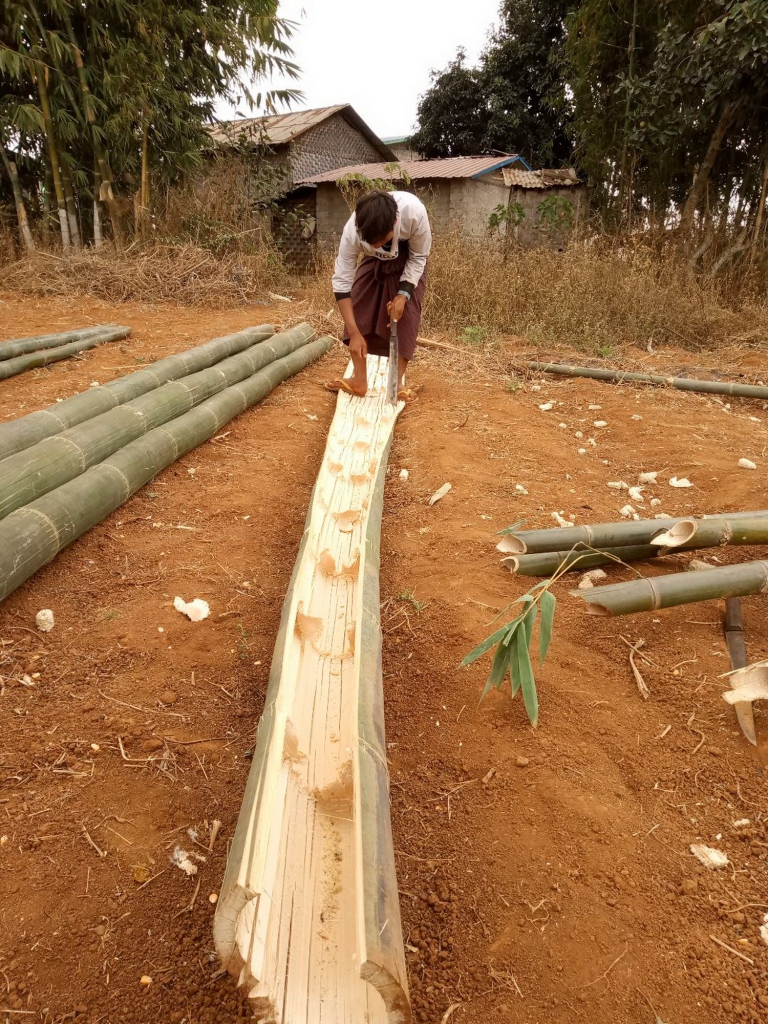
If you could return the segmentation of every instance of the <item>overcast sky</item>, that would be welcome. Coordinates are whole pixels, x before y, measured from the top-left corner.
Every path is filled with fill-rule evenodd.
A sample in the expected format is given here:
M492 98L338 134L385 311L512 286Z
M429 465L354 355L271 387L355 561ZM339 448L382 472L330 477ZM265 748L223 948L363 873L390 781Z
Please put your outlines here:
M296 62L303 72L298 86L304 93L304 102L294 105L294 110L349 102L380 138L406 134L414 127L418 98L429 86L429 70L443 69L461 45L474 63L485 44L490 27L495 21L500 0L406 0L391 4L377 0L282 0L279 13L285 18L299 23L293 41ZM216 109L220 117L234 117L234 110L223 105Z

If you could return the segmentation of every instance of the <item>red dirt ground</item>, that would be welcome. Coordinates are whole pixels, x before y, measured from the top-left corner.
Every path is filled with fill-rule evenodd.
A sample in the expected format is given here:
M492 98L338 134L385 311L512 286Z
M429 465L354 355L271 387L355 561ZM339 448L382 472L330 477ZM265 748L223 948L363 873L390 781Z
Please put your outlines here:
M478 706L488 664L459 669L461 658L493 629L491 620L526 588L499 566L493 534L518 518L549 527L553 510L582 523L615 519L628 498L605 483L658 469L658 511L677 514L766 507L767 412L759 402L720 403L704 396L579 380L522 379L513 393L498 368L506 354L451 356L427 350L413 367L421 399L401 417L392 452L382 534L383 655L395 846L415 1018L429 1024L569 1024L581 1018L594 1024L712 1024L764 1020L768 1003L768 948L757 931L768 908L767 725L757 712L758 749L748 746L721 695L728 663L717 601L617 620L592 619L560 583L552 652L537 673L541 711L538 731L529 727L521 700L503 689ZM319 384L343 365L334 351L170 468L18 590L0 610L0 1020L205 1024L250 1018L230 979L220 974L211 937L213 905L240 805L282 604L334 406ZM0 304L0 339L108 320L132 325L132 338L0 383L0 420L16 416L214 336L287 314L262 307L213 314L170 307L20 299L6 294ZM207 845L212 820L224 822L212 855L200 866L198 899L188 910L196 885L168 861L176 846ZM767 598L743 601L750 659L768 658ZM633 681L622 636L646 641L641 669L652 695L643 702ZM623 361L671 370L698 362L691 354L630 352ZM724 849L732 866L707 873L688 851L694 841ZM208 600L211 619L191 624L171 608L174 595ZM768 379L768 358L734 351L728 368ZM38 634L33 617L44 606L56 612L53 633ZM674 491L666 481L673 474L690 477L693 488ZM432 508L427 498L446 481L453 490ZM759 557L759 549L723 553L723 561ZM682 556L642 570L654 574L689 560ZM757 473L736 467L742 455L758 463ZM611 580L631 577L627 569L611 568Z

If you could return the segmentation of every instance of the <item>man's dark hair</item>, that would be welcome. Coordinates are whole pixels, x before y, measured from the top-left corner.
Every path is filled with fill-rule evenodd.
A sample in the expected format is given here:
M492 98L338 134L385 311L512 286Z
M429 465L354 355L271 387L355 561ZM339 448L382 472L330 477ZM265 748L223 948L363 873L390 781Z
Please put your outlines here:
M361 238L369 244L381 241L393 230L397 214L397 204L393 196L390 192L379 190L374 190L361 197L356 204L355 211L356 226Z

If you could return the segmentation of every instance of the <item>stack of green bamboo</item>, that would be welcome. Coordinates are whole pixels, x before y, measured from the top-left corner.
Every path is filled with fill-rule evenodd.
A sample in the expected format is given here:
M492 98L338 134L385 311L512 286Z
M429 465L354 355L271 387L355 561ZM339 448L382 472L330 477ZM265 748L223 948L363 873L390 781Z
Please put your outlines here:
M78 353L105 343L127 337L132 332L129 327L108 324L87 328L78 329L56 334L43 335L0 342L0 380L9 378L32 368L39 367L68 358Z
M497 546L506 556L502 561L513 573L535 576L550 576L612 563L619 564L650 559L676 551L736 545L768 544L768 509L691 519L658 519L539 530L509 530ZM762 560L701 570L694 573L685 572L580 590L575 593L588 604L590 613L608 616L626 614L715 598L747 595L768 590L768 562Z
M333 342L329 337L318 339L310 326L304 324L275 336L272 327L250 328L164 360L102 387L94 388L47 409L0 426L0 601L59 552L110 513L165 467L213 435L232 418L264 398L273 388L327 352Z

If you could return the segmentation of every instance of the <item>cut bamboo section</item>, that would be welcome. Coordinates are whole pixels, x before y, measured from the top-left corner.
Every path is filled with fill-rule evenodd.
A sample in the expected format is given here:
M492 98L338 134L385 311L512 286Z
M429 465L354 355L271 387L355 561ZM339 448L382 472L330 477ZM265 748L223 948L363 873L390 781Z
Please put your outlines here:
M741 596L766 592L768 588L768 561L762 560L689 572L636 580L572 593L587 602L589 614L614 616L654 610L711 599Z
M520 531L505 535L497 545L497 550L507 554L530 554L554 551L566 551L579 544L600 549L649 544L654 537L681 522L689 522L683 517L675 518L671 518L596 524L576 527L552 528ZM768 521L768 510L755 510L736 513L719 514L701 517L704 523L710 520L735 521L750 519Z
M739 682L740 670L745 669L748 663L740 597L729 597L725 599L724 618L724 631L733 673L728 678L732 689L737 689ZM733 705L742 732L751 744L757 745L753 710L751 701L736 701Z
M508 556L501 560L501 564L517 575L546 577L554 575L557 571L581 571L608 564L617 564L656 558L666 553L665 550L649 545L628 545L619 547L603 548L597 551L578 545L569 550L546 552Z
M167 382L204 369L273 335L273 325L262 325L212 340L189 350L165 358L104 385L95 387L43 409L0 425L0 459L31 446L46 437L56 434L138 397Z
M77 477L0 520L0 601L6 597L63 549L121 505L136 491L182 455L203 443L234 417L263 399L281 382L296 373L327 352L333 343L332 338L323 338L303 346L289 355L275 361L252 376L208 399L192 410L150 431Z
M768 518L757 515L753 518L713 517L703 521L692 519L683 519L650 540L652 545L670 550L702 548L733 545L765 544L768 540Z
M386 402L386 360L368 357L370 389L365 399L340 394L283 612L272 663L269 688L244 799L214 919L214 939L223 963L247 990L258 1019L279 1024L402 1024L411 1022L391 830L384 726L379 607L379 537L386 462L395 419L401 408Z
M531 361L523 363L527 369L559 375L587 378L617 383L630 382L658 385L699 393L763 399L768 399L768 387L728 382L701 380L660 375L620 371L571 365Z
M78 328L63 332L16 339L0 342L0 361L37 351L61 346L79 341L89 336L115 329L122 330L130 330L119 325L111 324L105 324L82 328Z
M270 363L291 353L314 339L314 330L307 325L302 325L251 347L218 363L214 366L161 386L131 401L58 434L46 438L29 448L0 460L0 519L74 478L127 444L156 427L183 414L220 391L252 375Z
M75 341L55 347L50 347L9 358L4 358L0 363L0 380L4 380L30 369L44 366L67 358L102 344L127 337L132 332L130 327L110 327L93 333L83 334Z

